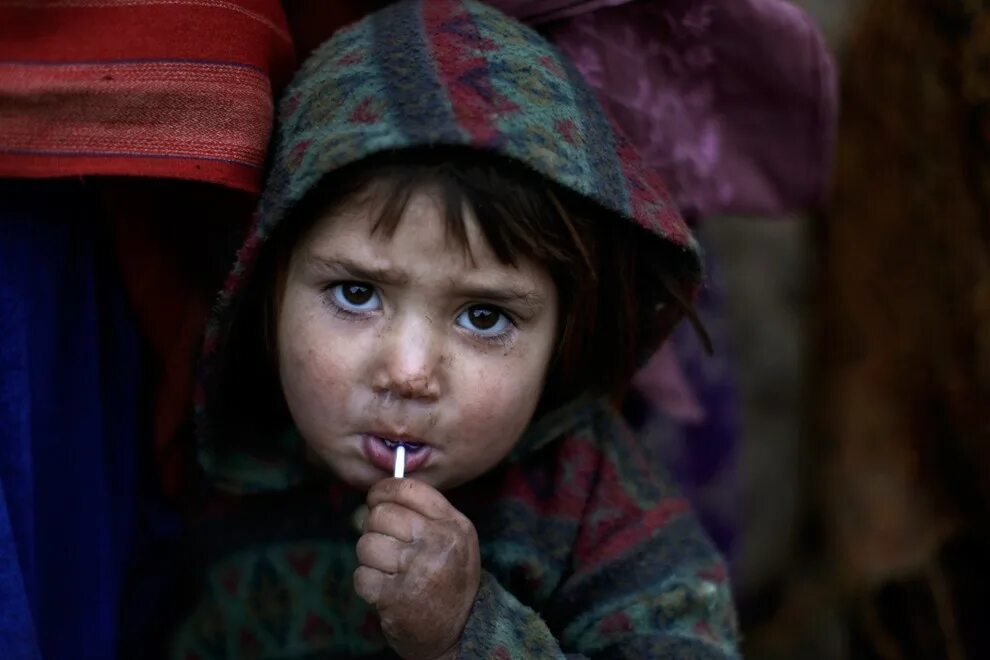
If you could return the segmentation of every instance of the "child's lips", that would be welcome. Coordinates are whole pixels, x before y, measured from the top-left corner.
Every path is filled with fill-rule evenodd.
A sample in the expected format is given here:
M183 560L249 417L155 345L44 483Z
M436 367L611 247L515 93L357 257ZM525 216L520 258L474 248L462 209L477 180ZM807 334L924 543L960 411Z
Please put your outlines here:
M365 433L362 437L362 449L368 461L380 470L389 473L393 471L396 458L396 450L400 442L406 447L405 458L405 473L412 473L423 466L432 453L432 447L417 440L408 439L396 440L387 436Z

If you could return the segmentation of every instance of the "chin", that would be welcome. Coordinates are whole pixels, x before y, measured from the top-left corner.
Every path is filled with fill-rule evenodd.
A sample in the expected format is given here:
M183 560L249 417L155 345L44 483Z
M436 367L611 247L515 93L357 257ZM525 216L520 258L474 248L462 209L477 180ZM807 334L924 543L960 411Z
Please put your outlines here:
M390 475L385 475L378 471L373 469L340 471L329 468L326 470L353 489L366 492L376 483Z
M306 457L308 462L319 470L343 482L351 488L362 491L367 491L377 482L388 476L363 461L346 459L338 455L329 457L321 455L318 450L311 447L307 448Z

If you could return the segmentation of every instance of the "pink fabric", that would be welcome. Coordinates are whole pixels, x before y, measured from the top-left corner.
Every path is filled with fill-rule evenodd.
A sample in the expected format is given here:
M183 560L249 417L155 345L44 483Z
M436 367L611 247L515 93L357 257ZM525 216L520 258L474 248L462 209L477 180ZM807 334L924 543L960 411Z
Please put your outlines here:
M684 212L697 215L740 214L780 215L819 206L826 186L837 112L835 67L818 29L804 11L785 0L663 0L627 2L620 0L490 0L491 4L538 26L568 55L596 89L603 104L648 162L660 172Z
M836 113L835 68L817 29L804 12L784 0L671 0L664 2L635 2L599 9L547 27L551 39L573 60L597 90L604 105L650 164L661 173L684 212L706 216L731 213L775 215L816 207L824 196Z
M706 419L706 412L691 388L682 369L672 342L667 342L661 348L637 373L633 380L634 387L672 420L688 424L702 424Z
M538 25L548 22L587 13L603 7L626 4L630 0L488 0L487 3L500 8L504 12L532 25Z
M606 109L648 163L660 173L677 203L686 216L700 218L726 214L782 215L817 207L825 195L837 114L835 67L817 27L803 11L785 0L488 0L491 4L538 27L571 58L592 85ZM653 358L638 374L634 385L659 409L680 423L698 423L706 414L683 374L676 354L670 347Z

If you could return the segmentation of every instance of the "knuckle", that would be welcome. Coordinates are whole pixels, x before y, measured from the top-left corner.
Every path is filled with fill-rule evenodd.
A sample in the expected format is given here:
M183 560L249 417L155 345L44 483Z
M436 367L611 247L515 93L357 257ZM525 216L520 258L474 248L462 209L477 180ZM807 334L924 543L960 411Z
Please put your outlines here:
M389 513L389 504L383 503L375 506L369 513L366 526L366 531L386 529Z
M413 479L400 479L395 485L395 491L397 494L412 495L418 488L419 482Z
M359 562L363 564L366 563L372 550L372 547L374 542L374 538L368 534L364 534L358 541L356 545L356 551Z
M474 526L468 518L462 514L458 513L454 520L456 528L462 535L469 536L474 533Z
M474 528L468 519L459 515L450 520L447 526L448 534L454 537L460 542L465 542L473 536L474 532Z
M400 547L397 558L399 572L408 574L414 572L415 566L421 551L420 547L414 544L404 544Z
M364 530L365 534L376 529L380 522L380 505L377 505L370 509L365 520Z
M383 495L384 495L390 498L395 498L399 493L403 492L403 489L408 479L396 479L392 478L384 481L381 483Z
M373 581L373 574L371 570L366 567L361 566L354 571L353 578L354 589L358 596L370 603L373 604L377 601L377 595L372 587Z

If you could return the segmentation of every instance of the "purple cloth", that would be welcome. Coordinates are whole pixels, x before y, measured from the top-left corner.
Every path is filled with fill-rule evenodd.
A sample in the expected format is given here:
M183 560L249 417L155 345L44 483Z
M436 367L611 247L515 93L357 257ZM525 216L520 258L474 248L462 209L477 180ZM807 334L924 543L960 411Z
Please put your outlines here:
M504 12L532 25L540 25L544 23L587 13L603 7L626 4L630 0L488 0L488 4L498 7Z
M824 197L837 116L835 65L814 22L788 0L489 0L493 5L538 27L576 63L619 128L663 177L684 215L699 220L725 214L781 215L818 207ZM733 468L738 440L738 399L726 334L721 330L721 295L713 280L696 305L713 335L718 353L713 359L704 355L690 327L682 325L668 343L636 376L637 393L626 410L646 441L664 455L674 475L722 551L732 559L738 512L734 507L740 490Z
M836 108L834 67L820 34L806 14L785 0L672 0L668 2L635 2L583 14L546 29L560 48L570 56L598 91L607 110L652 166L661 173L684 212L702 217L725 213L780 214L819 205L825 188Z
M817 206L823 200L837 115L835 67L821 34L807 13L786 0L665 0L629 2L618 0L541 0L490 0L491 4L539 27L578 65L617 124L664 178L683 212L703 217L720 214L784 214Z

